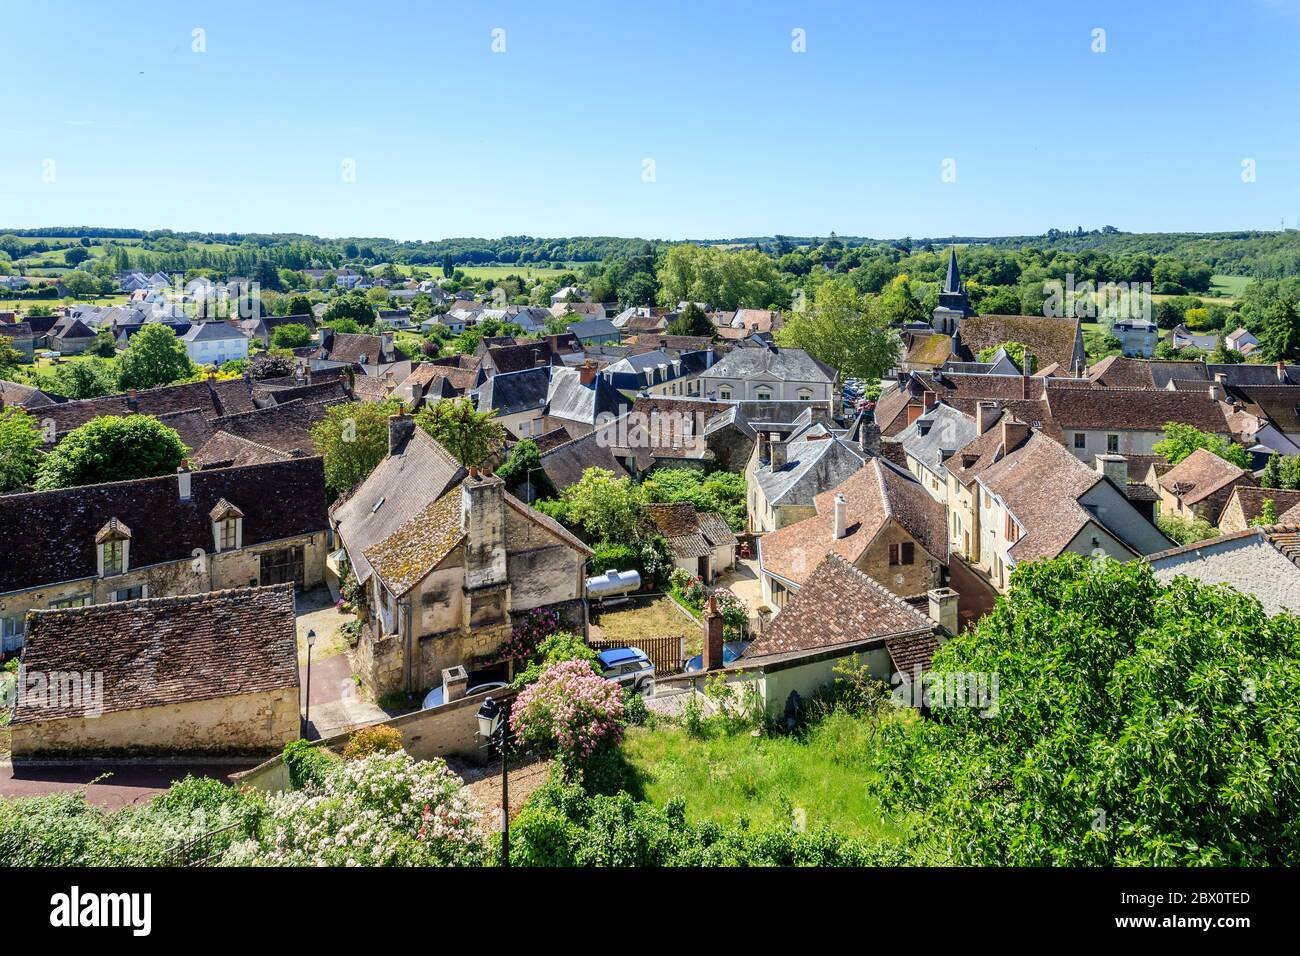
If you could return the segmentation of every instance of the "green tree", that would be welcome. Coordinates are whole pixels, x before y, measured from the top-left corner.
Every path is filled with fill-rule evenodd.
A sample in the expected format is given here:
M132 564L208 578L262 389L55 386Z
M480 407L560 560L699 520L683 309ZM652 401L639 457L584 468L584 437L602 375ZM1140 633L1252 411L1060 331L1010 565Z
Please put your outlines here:
M909 279L906 275L899 275L889 282L876 301L877 310L882 320L891 325L899 326L915 322L923 322L927 320L926 312L912 291Z
M37 469L35 487L44 490L160 476L174 473L189 452L176 431L148 415L100 416L73 430L41 461Z
M74 399L85 399L111 394L116 388L116 372L108 362L99 358L92 358L81 361L64 362L56 366L51 374L39 376L40 388L48 393Z
M1167 422L1163 429L1165 437L1153 446L1153 454L1164 456L1171 465L1176 465L1198 449L1204 449L1242 468L1252 469L1252 460L1249 453L1245 448L1230 441L1183 423Z
M693 302L688 302L687 307L674 319L667 325L667 333L673 335L713 337L715 329L703 311Z
M1271 498L1266 498L1262 500L1260 514L1250 521L1250 525L1261 526L1267 526L1277 524L1278 520L1278 515L1275 500Z
M1028 368L1026 368L1026 346L1022 343L1015 341L1006 341L980 350L977 357L980 362L990 362L999 349L1005 349L1008 355L1025 374L1032 375L1037 369L1037 357L1030 352L1028 356Z
M1269 618L1257 599L1181 577L1162 587L1146 562L1119 563L1067 554L1055 560L1023 564L1013 572L1009 592L975 627L948 641L934 657L933 674L997 676L997 693L982 706L937 706L931 684L931 720L887 723L880 738L880 780L871 786L888 812L917 814L912 829L923 859L960 865L1065 866L1297 865L1300 853L1294 822L1300 810L1300 757L1286 728L1300 727L1299 618L1285 613Z
M311 333L307 326L296 323L277 326L272 333L272 347L276 348L291 349L305 347L311 343Z
M1260 486L1267 488L1281 488L1281 456L1275 453L1270 455L1260 478Z
M1293 361L1300 358L1300 313L1297 309L1295 302L1289 299L1279 299L1270 305L1264 315L1263 325L1258 335L1260 341L1259 350L1264 359L1271 362L1284 361Z
M116 341L110 329L102 329L97 333L94 345L91 350L93 354L102 358L111 358L115 357L117 350Z
M580 528L593 540L632 541L638 538L638 511L641 495L628 476L616 477L612 471L595 467L586 469L578 482L563 489L560 499L564 502L566 518L571 524Z
M416 423L467 467L478 467L504 445L507 433L505 427L495 417L495 410L478 412L471 401L464 399L443 399L420 409L416 416Z
M789 314L782 329L776 334L779 345L803 349L844 376L861 378L870 381L878 380L899 358L899 340L879 311L869 308L848 277L838 276L826 281L817 289L815 301L810 308Z
M361 326L368 327L373 326L377 314L374 305L359 293L349 292L330 300L322 318L326 322L333 322L337 320L349 319Z
M557 491L552 483L541 467L540 453L537 444L530 438L525 438L515 444L511 450L505 462L495 472L506 484L508 490L517 495L526 494L528 487L532 489L534 499L549 499L555 497Z
M388 451L389 419L402 405L392 399L379 402L358 402L333 405L326 410L324 419L312 428L311 437L319 453L323 456L326 486L331 496L336 497L363 481L386 456Z
M286 315L308 315L312 314L312 301L307 295L292 295L288 301Z
M118 360L118 386L124 389L145 389L172 384L192 378L198 370L188 356L184 345L170 328L160 323L146 324L131 340Z
M20 365L25 362L24 354L9 344L8 340L0 340L0 378L9 378L15 375Z
M15 405L0 409L0 493L6 493L30 484L40 459L41 434L37 419Z

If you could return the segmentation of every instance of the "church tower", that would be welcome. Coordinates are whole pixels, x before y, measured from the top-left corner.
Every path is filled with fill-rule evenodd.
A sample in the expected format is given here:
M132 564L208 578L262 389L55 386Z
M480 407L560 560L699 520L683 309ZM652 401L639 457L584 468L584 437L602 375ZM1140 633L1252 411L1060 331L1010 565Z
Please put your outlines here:
M950 247L950 253L944 285L940 292L938 305L932 314L932 327L937 332L950 335L957 331L961 318L976 314L969 306L965 284L961 278L954 247Z

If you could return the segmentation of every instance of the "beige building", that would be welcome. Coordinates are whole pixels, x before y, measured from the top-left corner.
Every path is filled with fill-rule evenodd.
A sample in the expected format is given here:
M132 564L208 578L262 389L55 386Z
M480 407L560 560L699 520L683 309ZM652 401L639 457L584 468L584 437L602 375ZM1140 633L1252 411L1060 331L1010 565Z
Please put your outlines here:
M500 478L469 473L405 413L390 418L390 454L331 516L356 578L367 594L366 627L357 650L357 670L378 695L399 690L414 692L441 685L443 670L461 664L473 673L500 664L493 657L510 634L514 618L534 608L554 608L573 631L585 630L585 561L592 551L556 522L507 493Z
M1254 488L1257 483L1251 472L1232 463L1205 449L1198 449L1157 478L1160 513L1188 520L1200 518L1217 525L1234 488Z
M838 437L833 433L826 409L804 409L792 430L770 431L765 424L753 423L758 437L746 469L748 494L747 503L750 531L765 534L817 514L816 496L832 488L861 468L867 455L861 448Z
M114 602L283 583L309 588L323 582L330 537L321 458L297 459L176 474L169 476L0 497L0 526L12 532L0 557L0 640L7 651L20 646L27 611L88 606Z
M675 566L698 578L710 584L718 573L734 568L737 540L723 516L717 512L697 512L695 506L688 502L642 505L642 514L664 538Z
M108 605L33 613L18 679L11 730L12 751L16 760L37 757L175 755L258 755L274 753L299 736L299 677L292 587L282 586L229 590L183 597L139 600Z

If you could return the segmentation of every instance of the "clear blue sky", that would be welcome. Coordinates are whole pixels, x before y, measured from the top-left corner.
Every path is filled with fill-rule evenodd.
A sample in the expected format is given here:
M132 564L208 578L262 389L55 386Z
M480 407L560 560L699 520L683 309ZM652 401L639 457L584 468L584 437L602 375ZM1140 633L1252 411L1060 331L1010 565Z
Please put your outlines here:
M1131 231L1275 228L1300 218L1300 70L1300 0L1189 0L798 3L724 0L308 3L261 0L134 2L6 0L0 44L8 89L0 122L0 226L89 225L431 239L453 236L614 234L664 238L830 233L878 237L1031 234L1055 227L1115 225ZM791 52L793 29L806 30L807 53ZM206 31L206 53L190 52L195 27ZM1257 182L1240 179L1244 158L1256 160ZM956 160L956 183L941 182L941 163ZM1090 51L1096 27L1106 30L1106 53ZM493 28L505 29L505 53L491 52ZM342 162L356 162L356 182L343 182ZM643 182L644 159L655 162L655 182ZM45 160L54 160L54 182L41 182Z

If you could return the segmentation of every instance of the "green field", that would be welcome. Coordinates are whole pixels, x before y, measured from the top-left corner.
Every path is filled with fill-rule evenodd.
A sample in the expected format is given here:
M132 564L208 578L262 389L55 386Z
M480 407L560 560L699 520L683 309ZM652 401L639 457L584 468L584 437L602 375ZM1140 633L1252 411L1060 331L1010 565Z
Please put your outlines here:
M0 311L15 311L24 313L36 305L49 306L53 308L75 304L92 304L102 306L124 304L129 298L124 294L109 296L98 296L86 298L69 298L9 299L0 299Z
M793 737L755 737L746 732L729 734L711 727L705 740L692 739L680 726L631 727L622 746L624 754L643 782L645 798L659 805L678 795L686 800L688 820L735 824L742 815L755 824L789 825L794 817L803 820L809 828L825 825L847 835L871 838L898 837L902 831L901 822L884 815L877 800L866 792L866 784L876 775L873 766L875 725L870 720L836 712L807 730L802 739Z

